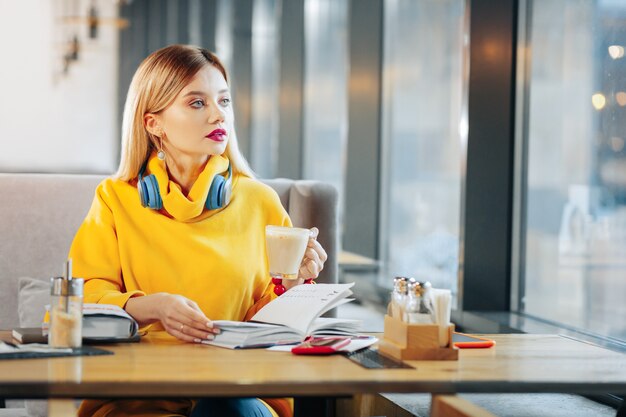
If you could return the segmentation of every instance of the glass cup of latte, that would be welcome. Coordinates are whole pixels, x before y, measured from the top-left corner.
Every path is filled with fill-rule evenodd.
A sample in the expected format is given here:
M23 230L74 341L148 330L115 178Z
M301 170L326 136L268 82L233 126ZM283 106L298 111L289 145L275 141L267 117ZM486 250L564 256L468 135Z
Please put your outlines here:
M274 290L279 296L278 292L282 293L286 290L282 284L282 279L291 280L296 280L298 277L298 271L305 253L309 238L311 233L309 229L268 225L265 229L267 254L269 263L269 272L275 286Z

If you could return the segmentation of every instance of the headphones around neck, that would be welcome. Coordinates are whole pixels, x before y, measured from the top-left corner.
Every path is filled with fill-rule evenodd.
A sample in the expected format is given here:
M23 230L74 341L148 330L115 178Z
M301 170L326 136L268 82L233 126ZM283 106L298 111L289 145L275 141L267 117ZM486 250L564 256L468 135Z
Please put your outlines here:
M205 207L210 210L222 208L229 204L232 192L232 169L229 161L227 179L221 175L215 175L212 181L205 203ZM157 180L154 174L143 177L148 161L146 161L143 165L139 172L137 186L142 206L155 210L159 210L163 208L163 202L161 197Z

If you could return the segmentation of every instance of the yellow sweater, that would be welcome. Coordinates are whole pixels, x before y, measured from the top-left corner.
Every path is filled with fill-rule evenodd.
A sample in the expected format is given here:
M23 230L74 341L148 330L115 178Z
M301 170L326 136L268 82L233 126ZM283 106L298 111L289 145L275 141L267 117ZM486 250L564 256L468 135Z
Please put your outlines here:
M292 225L277 195L270 187L244 176L234 176L231 202L223 209L207 210L204 205L212 179L227 169L228 160L220 156L212 156L186 197L179 186L168 178L165 164L153 155L148 162L148 171L157 177L164 208L158 211L142 207L135 182L130 183L113 179L105 179L98 187L91 207L72 244L69 256L73 259L74 275L85 279L85 302L115 304L123 308L130 297L163 292L182 295L196 302L208 318L215 320L244 320L249 310L256 310L274 297L266 258L264 229L265 225ZM92 413L105 403L90 401L83 404L83 414ZM185 407L180 409L170 402L166 408L169 413L149 415L173 415L184 414ZM150 331L163 330L159 323L151 326Z
M90 210L75 237L70 252L74 267L74 275L85 278L85 302L116 304L123 308L130 297L163 292L182 295L196 301L207 317L214 320L243 320L248 310L266 295L272 294L265 249L264 225L290 225L290 220L277 195L270 187L246 177L236 176L233 182L233 192L230 204L223 209L207 210L202 208L213 176L224 171L228 164L227 158L213 156L189 192L189 196L185 197L176 183L169 181L163 162L154 157L150 159L148 168L157 178L164 206L163 210L157 211L142 207L135 184L111 179L104 180L98 187Z

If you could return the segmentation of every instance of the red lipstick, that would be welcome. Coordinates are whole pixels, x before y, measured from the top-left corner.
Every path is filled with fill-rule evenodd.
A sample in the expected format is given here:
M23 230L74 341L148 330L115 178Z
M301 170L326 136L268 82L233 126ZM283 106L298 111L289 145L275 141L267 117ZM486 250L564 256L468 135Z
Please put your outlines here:
M212 131L212 132L205 136L207 138L216 142L223 142L226 138L227 132L223 129L216 129Z

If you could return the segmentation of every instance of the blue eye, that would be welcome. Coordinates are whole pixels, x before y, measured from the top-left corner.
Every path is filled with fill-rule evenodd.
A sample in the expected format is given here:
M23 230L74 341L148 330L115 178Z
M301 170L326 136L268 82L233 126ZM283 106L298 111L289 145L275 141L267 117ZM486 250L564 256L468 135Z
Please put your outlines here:
M220 104L224 107L226 107L231 104L231 99L226 97L227 98L223 98L220 100Z
M191 103L191 107L198 109L203 107L204 105L204 101L202 100L196 100Z

